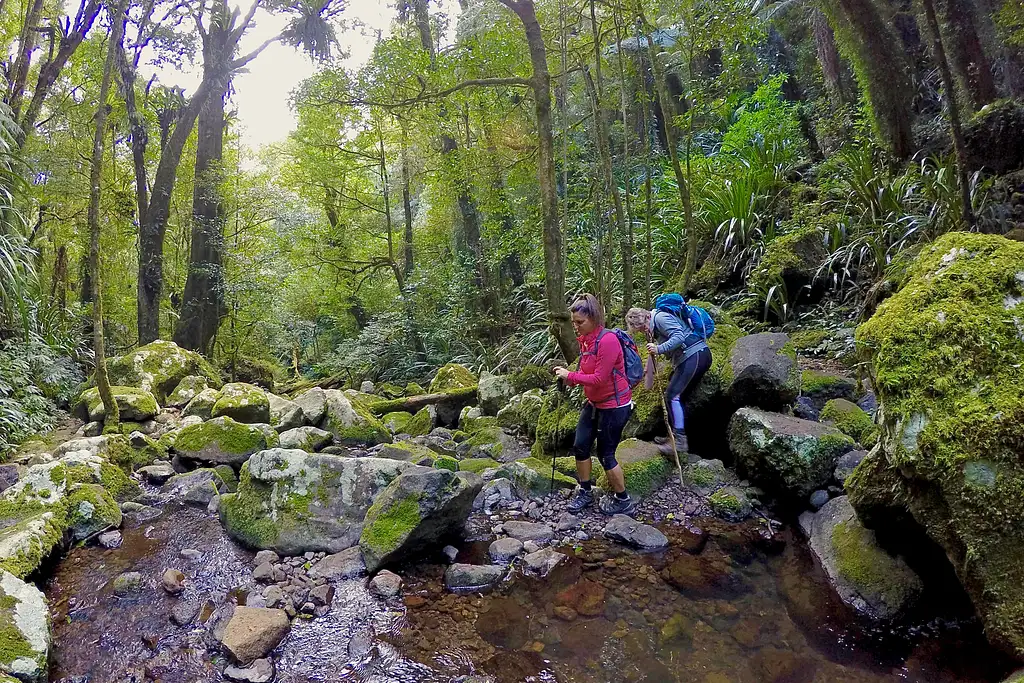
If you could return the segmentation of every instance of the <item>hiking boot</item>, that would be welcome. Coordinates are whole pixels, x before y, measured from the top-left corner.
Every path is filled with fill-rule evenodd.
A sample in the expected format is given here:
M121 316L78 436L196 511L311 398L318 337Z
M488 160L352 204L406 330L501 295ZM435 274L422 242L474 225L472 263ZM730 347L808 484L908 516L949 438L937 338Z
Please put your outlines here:
M676 454L682 457L687 457L689 454L688 440L685 432L675 433L675 446ZM672 441L666 437L659 443L659 450L663 455L672 456Z
M615 494L608 494L603 496L599 506L600 511L604 514L610 516L618 514L632 515L635 510L635 501L630 497L623 499L619 499Z
M592 488L588 490L580 486L577 486L572 497L567 506L567 510L572 513L578 513L595 502L595 496Z

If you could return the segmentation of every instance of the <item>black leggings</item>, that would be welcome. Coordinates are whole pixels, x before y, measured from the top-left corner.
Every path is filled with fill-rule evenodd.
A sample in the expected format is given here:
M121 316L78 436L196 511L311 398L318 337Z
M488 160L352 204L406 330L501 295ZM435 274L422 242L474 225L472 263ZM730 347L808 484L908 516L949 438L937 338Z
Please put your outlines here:
M592 448L596 440L598 458L605 471L613 470L618 464L615 458L615 452L621 440L622 433L630 417L632 410L631 404L616 408L596 409L589 401L582 409L576 430L574 444L571 451L577 461L590 460Z
M710 349L706 347L685 360L674 369L666 391L665 398L671 417L673 431L680 434L684 429L684 411L683 404L703 376L710 367L712 362L712 355Z

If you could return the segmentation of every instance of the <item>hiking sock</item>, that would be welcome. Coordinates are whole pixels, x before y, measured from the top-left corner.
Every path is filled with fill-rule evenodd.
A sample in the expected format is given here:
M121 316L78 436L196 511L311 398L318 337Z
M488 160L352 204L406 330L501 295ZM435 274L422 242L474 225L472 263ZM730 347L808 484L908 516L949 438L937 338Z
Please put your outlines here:
M589 492L592 488L592 481L588 480L586 481L580 481L579 484L582 489Z
M629 496L628 492L625 491L621 492L617 492L614 494L616 499L622 501L629 500Z

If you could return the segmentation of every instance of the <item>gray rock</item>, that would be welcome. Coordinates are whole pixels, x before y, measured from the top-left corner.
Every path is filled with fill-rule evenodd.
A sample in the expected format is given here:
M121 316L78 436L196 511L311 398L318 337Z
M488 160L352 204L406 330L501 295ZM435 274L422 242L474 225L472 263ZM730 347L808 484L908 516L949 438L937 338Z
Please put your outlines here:
M868 451L864 450L856 450L845 454L837 460L834 472L834 480L841 485L845 485L846 480L853 472L860 463L868 455Z
M726 486L716 491L710 496L709 501L712 509L717 516L732 522L739 522L749 517L753 510L753 506L744 489L737 486Z
M344 392L337 390L325 390L325 415L319 426L333 434L337 442L348 445L372 445L391 442L392 438L388 428L368 411L353 403Z
M4 657L0 661L0 671L12 674L16 679L33 682L46 680L48 656L51 646L49 611L44 595L33 585L22 581L7 571L0 570L0 626L3 630Z
M818 490L811 494L810 501L811 508L816 511L821 509L829 500L829 493L825 490Z
M830 583L843 601L859 612L873 619L889 620L906 611L920 595L923 589L922 581L901 557L895 557L879 546L874 533L863 526L845 495L829 501L817 514L804 513L801 517L801 527L809 531L811 550L823 567Z
M371 594L381 598L388 599L395 598L401 593L402 581L401 577L387 570L382 570L370 580L368 587Z
M541 545L536 542L537 541L529 540L524 542L524 553L531 554L536 552L541 549Z
M201 376L191 375L183 378L167 398L165 405L169 407L180 408L187 406L190 401L201 392L209 388L209 384L207 378Z
M816 406L812 400L805 396L801 396L796 399L793 408L793 414L799 418L814 421L818 421L820 413L820 408Z
M332 441L332 435L327 431L311 426L302 426L285 431L280 434L279 447L289 449L298 449L310 452L316 452L329 445Z
M177 473L169 463L159 463L140 468L137 472L144 479L151 484L156 485L162 485Z
M450 562L454 562L457 557L459 553L458 549L453 546L449 545L443 548L442 552L448 560Z
M103 426L103 422L99 421L93 421L85 424L81 431L83 437L94 437L102 435Z
M556 528L557 531L566 531L576 529L580 527L580 521L578 517L570 513L566 512L559 516Z
M488 505L488 501L492 495L497 495L496 503L508 504L516 500L518 500L511 481L503 478L498 478L485 483L480 492L475 499L473 503L473 509L477 511L485 509L485 507L493 507L494 503Z
M780 333L761 333L740 338L734 345L729 359L733 380L729 388L729 394L736 407L754 406L769 410L780 410L794 401L799 391L800 378L794 351L790 344L788 335Z
M642 550L660 550L668 547L668 539L660 531L653 527L639 522L625 515L618 514L613 516L610 522L605 527L603 531L606 538L623 543Z
M374 393L376 387L373 381L366 380L361 383L359 391L362 393L370 394Z
M530 574L543 578L549 575L555 568L566 560L566 556L551 548L546 548L527 554L524 558L524 569Z
M263 582L268 583L276 581L275 574L275 566L269 562L263 562L256 567L253 572L253 579L258 582Z
M312 579L324 579L333 581L360 577L366 574L366 567L359 546L354 546L338 553L328 555L312 566L308 573Z
M493 541L489 547L488 552L493 563L500 564L509 564L516 558L523 554L523 543L515 538L504 538Z
M402 473L381 492L366 515L359 543L369 572L388 564L400 561L438 544L443 539L462 528L470 512L473 500L484 484L478 475L466 472L452 472L448 470L416 467ZM415 517L409 516L407 511L415 509Z
M457 563L448 566L444 575L445 585L448 590L454 592L482 592L489 591L503 578L505 571L504 567L493 565L474 565Z
M504 530L509 536L522 542L531 541L542 544L550 542L554 537L554 530L547 524L519 521L509 521L504 524Z
M324 390L318 387L314 387L306 391L293 399L293 402L299 406L303 413L306 424L315 425L320 423L324 416L326 407L326 395Z
M144 579L140 572L127 572L119 575L113 580L113 590L114 594L120 597L125 597L139 591L143 587Z
M225 489L224 482L214 469L205 468L171 477L160 489L160 498L166 501L175 500L191 506L206 507L217 494Z
M269 422L273 428L279 432L283 432L300 427L304 424L305 418L303 410L297 403L276 395L270 392L265 392L270 403Z
M500 410L506 406L515 394L512 384L507 377L493 374L485 371L480 375L478 383L478 397L479 405L484 415L496 416Z
M333 585L326 583L311 589L309 593L308 598L315 606L330 606L332 602L335 592Z
M195 601L186 599L177 601L172 607L170 617L171 621L178 626L186 626L190 624L198 614L201 608L200 603Z
M289 632L290 624L287 614L283 610L264 608L253 608L238 606L234 610L222 633L218 634L221 644L240 664L247 664L264 657L279 644Z
M762 486L803 501L814 491L827 486L831 479L838 458L854 447L854 441L831 426L752 408L741 408L731 417L728 434L730 449L735 456L741 472Z
M254 556L253 564L257 566L267 563L271 565L279 563L281 558L277 553L271 550L261 550Z
M208 420L212 417L212 410L217 401L218 391L212 388L208 388L200 392L193 397L182 411L182 418L198 418L203 421Z
M375 458L350 458L324 454L313 454L293 449L271 449L255 454L246 464L249 477L243 477L236 494L222 495L219 515L229 534L249 547L273 549L285 555L294 555L310 551L339 552L356 544L362 532L367 511L391 481L414 466L404 462ZM258 511L256 520L252 519L251 510Z
M857 405L868 414L874 418L878 410L879 404L878 400L874 392L868 391L857 401Z
M182 549L179 554L182 558L187 560L192 563L197 562L202 559L202 554L200 551L193 549Z
M117 529L99 534L98 542L103 548L114 549L120 547L123 541L121 533Z
M165 591L173 595L177 595L184 591L186 578L182 572L176 569L168 568L163 573L161 577L161 585Z
M224 674L226 678L243 683L268 683L273 680L275 673L273 664L270 659L262 658L255 661L248 667L242 668L230 665L225 668Z

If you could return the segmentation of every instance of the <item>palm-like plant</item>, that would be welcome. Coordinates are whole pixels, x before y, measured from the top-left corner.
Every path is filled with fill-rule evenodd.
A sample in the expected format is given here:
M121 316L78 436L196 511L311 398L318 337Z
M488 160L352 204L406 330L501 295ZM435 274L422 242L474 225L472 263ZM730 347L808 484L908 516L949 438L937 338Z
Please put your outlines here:
M19 207L27 186L24 176L25 166L18 152L16 138L19 128L6 104L0 103L0 328L10 328L17 323L26 337L29 333L31 325L32 297L35 290L36 278L33 263L35 252L30 248L24 235L26 222Z

